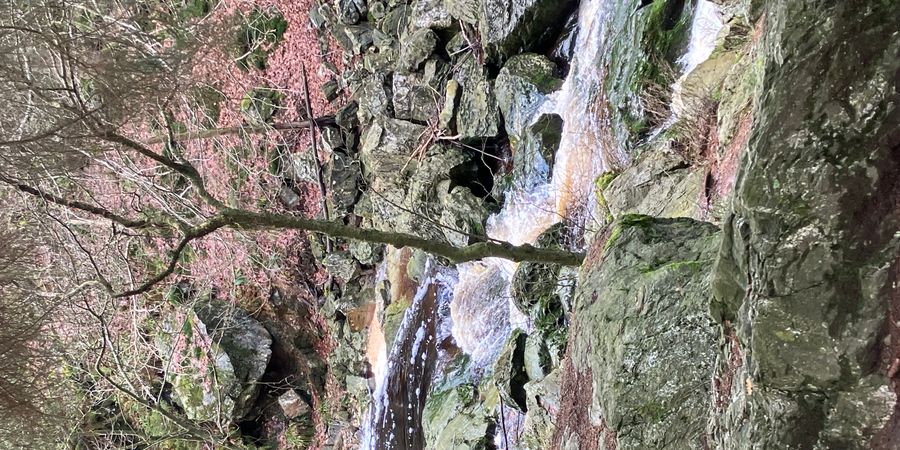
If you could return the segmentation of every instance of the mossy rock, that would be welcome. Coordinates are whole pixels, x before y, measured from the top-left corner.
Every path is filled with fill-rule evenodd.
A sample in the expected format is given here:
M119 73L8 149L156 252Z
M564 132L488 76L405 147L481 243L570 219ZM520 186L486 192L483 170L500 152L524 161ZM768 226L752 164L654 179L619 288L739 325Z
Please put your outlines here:
M577 292L572 328L579 331L569 337L572 360L578 373L590 373L594 388L590 411L578 412L588 414L603 410L603 418L616 437L616 449L673 448L702 448L710 390L710 379L714 370L719 329L708 314L711 268L720 243L720 231L713 225L688 219L659 219L638 215L627 215L619 220L600 262L584 269Z

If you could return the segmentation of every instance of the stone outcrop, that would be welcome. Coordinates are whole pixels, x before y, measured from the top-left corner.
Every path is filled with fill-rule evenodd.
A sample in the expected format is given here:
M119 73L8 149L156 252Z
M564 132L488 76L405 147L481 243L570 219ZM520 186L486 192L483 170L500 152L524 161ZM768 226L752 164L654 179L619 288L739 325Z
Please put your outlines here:
M572 328L578 331L570 335L570 356L576 372L591 374L592 395L589 409L578 414L588 414L593 423L604 423L613 437L601 443L601 449L614 450L656 448L702 448L711 387L710 378L716 359L718 328L708 314L710 268L719 247L721 232L713 225L688 219L657 219L635 215L622 218L608 237L601 257L583 270L575 301ZM565 422L557 432L565 443L572 438Z
M723 244L715 272L713 312L726 329L734 330L721 359L718 380L725 380L713 427L713 442L724 449L766 448L898 448L895 418L896 393L890 379L898 353L897 327L900 209L896 208L900 197L900 133L900 93L897 29L900 5L894 2L865 5L843 2L792 1L767 3L763 89L748 152L743 157L735 191L733 214L725 223Z

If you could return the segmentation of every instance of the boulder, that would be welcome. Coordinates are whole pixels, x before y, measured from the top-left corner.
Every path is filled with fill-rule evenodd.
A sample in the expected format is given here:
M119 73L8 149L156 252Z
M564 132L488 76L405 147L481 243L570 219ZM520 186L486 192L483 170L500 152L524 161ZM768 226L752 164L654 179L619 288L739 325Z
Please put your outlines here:
M469 357L460 353L449 365L443 376L435 384L428 396L422 416L422 423L426 444L425 448L429 450L486 450L494 448L493 442L496 431L495 417L500 399L498 390L488 381L479 382L474 375Z
M478 19L482 47L494 60L502 61L515 54L539 49L542 45L556 37L569 16L578 5L578 1L570 0L481 0ZM461 4L450 9L464 15L468 12L465 7ZM454 0L454 3L469 4L463 0Z
M515 330L503 348L493 370L493 379L497 386L502 400L508 407L516 409L524 413L527 409L525 384L530 381L525 366L525 356L527 336L519 330Z
M555 370L539 380L527 382L524 387L526 392L527 407L522 434L522 443L524 448L536 450L552 448L551 441L556 422L556 416L560 409L560 379L559 370Z
M159 355L169 369L166 373L166 381L172 385L172 399L183 409L187 418L196 422L227 421L240 419L249 412L258 394L258 382L264 373L270 359L272 339L267 330L244 311L216 302L201 302L193 309L179 311L163 322L160 332L153 338Z
M500 118L492 81L488 80L485 68L477 62L473 56L469 55L459 63L454 73L453 77L461 87L461 94L456 117L456 124L459 137L464 139L469 138L488 138L497 136L500 126L499 122Z
M437 37L433 30L427 29L418 29L402 37L400 41L400 55L397 64L398 71L402 73L409 73L418 70L424 62L434 51L437 41Z
M616 218L629 214L641 214L659 217L683 217L700 218L703 212L701 207L706 185L706 167L693 167L681 156L664 147L647 151L634 164L615 176L606 187L601 189L602 197L612 216Z
M598 260L584 267L577 292L570 343L571 358L576 372L589 374L593 391L589 410L577 414L588 414L595 427L604 423L613 438L604 440L600 447L607 450L659 448L703 448L706 426L705 418L711 395L710 377L715 367L719 329L708 313L710 269L721 241L721 232L713 225L688 219L656 219L645 216L626 216L616 224Z
M537 110L546 101L546 96L560 89L562 85L562 80L556 77L557 68L555 64L542 55L528 53L517 55L509 59L500 72L495 82L497 103L503 114L507 131L512 140L520 141L525 130Z
M898 250L900 246L897 175L900 171L897 91L900 83L896 18L900 16L900 2L885 2L874 5L790 1L764 4L767 27L760 41L766 44L764 55L754 63L762 66L762 95L757 102L749 149L743 156L734 191L733 214L725 220L723 246L715 269L713 313L731 335L723 350L716 378L722 385L714 410L711 441L722 449L790 448L897 449L898 423L896 416L896 359L900 351L895 313L898 306Z

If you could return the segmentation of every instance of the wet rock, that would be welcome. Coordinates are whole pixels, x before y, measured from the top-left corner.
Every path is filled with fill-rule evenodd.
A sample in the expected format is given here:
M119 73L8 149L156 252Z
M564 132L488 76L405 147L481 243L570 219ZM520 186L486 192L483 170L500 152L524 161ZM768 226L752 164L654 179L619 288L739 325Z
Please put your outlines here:
M514 146L513 176L521 185L530 186L547 183L551 177L556 155L562 138L563 122L562 118L556 114L541 114L537 120L530 120L521 135L517 136L510 135L510 143Z
M320 128L320 142L323 149L328 154L338 151L343 151L345 147L345 143L343 134L339 128L329 126Z
M723 353L717 380L734 380L723 388L712 429L712 441L723 448L800 448L885 449L897 447L884 436L897 436L896 421L890 418L897 402L894 384L884 376L891 364L878 358L876 349L890 348L892 360L898 354L895 328L889 312L897 307L897 262L900 222L896 207L900 161L897 157L897 76L900 66L895 22L900 10L898 2L869 5L799 2L766 3L766 26L764 57L757 62L765 70L750 147L743 158L734 192L733 215L725 221L723 246L715 270L713 311L716 318L734 328L733 352Z
M497 102L503 115L514 156L513 163L513 178L527 184L545 183L552 172L554 155L559 148L559 144L562 134L562 118L555 114L544 114L535 122L535 116L549 94L559 89L562 85L562 80L556 78L556 65L544 56L531 53L513 56L500 71L495 84L497 93Z
M720 244L721 232L713 225L688 219L655 219L645 216L627 216L618 222L605 245L601 260L583 269L571 327L578 331L570 336L572 361L577 372L592 374L593 395L589 415L595 424L602 418L615 437L615 446L601 448L620 450L669 447L674 448L703 448L706 424L705 416L711 395L710 377L714 368L719 330L708 313L710 268Z
M401 50L397 66L399 72L404 73L414 72L419 69L426 59L431 55L435 48L437 41L437 35L430 29L418 29L400 39Z
M527 412L525 384L530 380L525 368L525 355L527 335L516 329L506 343L494 367L493 378L498 387L502 401L508 406L523 412Z
M507 132L514 155L513 177L518 180L525 180L531 183L545 183L552 172L552 162L559 145L562 131L562 119L556 114L545 114L535 121L535 116L549 94L559 89L563 81L555 77L556 65L542 55L530 54L523 54L512 57L501 70L495 83L498 104L503 115Z
M201 302L194 309L175 313L171 319L164 321L160 332L154 338L154 343L170 370L166 374L166 381L173 385L172 396L190 420L201 422L239 419L249 412L258 394L258 382L265 371L271 355L271 337L264 327L246 313L235 308L214 302Z
M335 0L335 6L340 19L344 24L351 25L359 23L361 19L365 18L368 11L367 5L365 0Z
M525 385L527 408L522 434L522 442L527 449L545 449L552 448L551 441L557 414L560 408L560 392L559 371L555 370L538 381L531 381Z
M492 82L486 78L485 68L478 64L474 57L469 56L458 65L453 78L461 85L461 95L456 117L457 132L460 138L484 138L495 137L499 130L499 112Z
M556 77L556 65L544 56L535 54L521 54L510 58L501 70L495 83L497 102L505 121L507 132L513 137L520 141L526 127L537 110L546 99L547 95L560 89L562 85L562 80Z
M331 160L326 172L326 178L329 182L329 194L334 208L341 213L347 213L356 202L360 194L359 182L362 173L359 161L349 156L341 150L332 152Z
M325 268L330 274L343 281L351 281L359 272L359 267L355 259L347 252L340 251L331 253L326 255L322 263Z
M479 15L479 24L482 46L487 53L497 60L504 60L512 55L537 49L546 42L557 36L566 18L577 7L578 2L571 0L482 0Z
M495 416L500 400L499 393L492 383L486 382L479 384L473 376L468 357L461 353L450 365L443 378L438 381L427 398L423 413L422 422L426 443L426 450L485 450L493 448L493 441L496 431Z
M706 169L701 167L691 167L682 157L664 148L648 151L630 167L618 174L601 193L612 216L617 218L627 214L642 214L660 217L683 217L700 218L702 211L700 207L704 193L706 177Z
M568 310L559 294L560 290L562 268L558 265L529 262L522 262L514 273L511 285L511 292L515 305L532 320L534 329L529 338L526 355L526 367L532 380L540 379L553 366L557 365L566 346L568 333ZM565 223L558 223L543 233L535 243L535 247L565 249Z
M284 415L288 420L307 414L310 410L309 406L299 395L295 390L291 389L278 397L278 403Z

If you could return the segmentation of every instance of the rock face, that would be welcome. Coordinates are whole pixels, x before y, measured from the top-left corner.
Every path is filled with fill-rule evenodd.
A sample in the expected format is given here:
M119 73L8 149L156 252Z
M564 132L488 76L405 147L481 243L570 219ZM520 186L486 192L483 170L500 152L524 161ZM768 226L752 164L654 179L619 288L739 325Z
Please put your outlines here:
M715 363L718 329L708 314L710 268L720 243L720 231L713 225L688 219L655 219L645 216L627 216L618 222L606 244L601 261L583 270L574 308L570 353L576 372L592 374L593 392L588 413L593 423L604 422L612 439L606 439L601 448L612 450L659 448L702 448L711 387L709 381ZM557 432L564 436L570 431L563 428Z
M900 42L896 38L900 5L896 1L865 5L848 2L789 1L767 3L765 10L767 28L764 84L749 151L744 155L735 190L734 213L726 222L724 242L715 275L715 314L733 333L729 350L722 355L718 379L725 380L713 432L715 445L730 449L771 448L897 448L896 393L885 376L898 356L898 268L900 175L900 95Z
M693 167L682 157L666 149L660 149L643 155L639 160L616 176L607 187L602 189L602 194L613 217L621 217L627 214L641 214L662 217L687 217L700 219L701 213L700 205L705 185L706 169L702 167Z
M171 320L164 323L163 331L155 337L156 346L170 370L165 380L173 385L173 398L184 410L186 416L192 421L203 422L239 419L248 413L258 393L258 382L265 371L271 355L271 336L262 325L243 311L214 302L205 302L192 309L176 315Z
M494 448L493 440L496 429L494 413L500 401L500 393L489 381L480 383L472 374L469 366L470 360L466 355L459 355L450 365L443 378L438 382L429 395L423 414L422 425L424 430L427 450L485 450Z
M482 45L486 52L499 60L503 60L514 54L534 49L551 39L555 38L565 23L565 19L579 3L573 0L481 0L478 23L482 39ZM460 10L465 15L466 7L459 7L453 10ZM457 0L453 3L466 3L463 1Z

